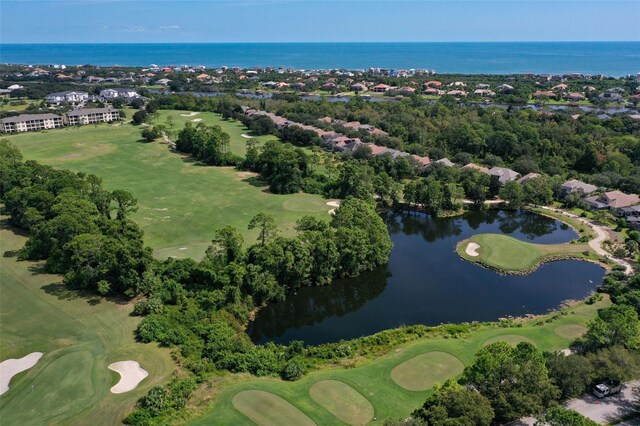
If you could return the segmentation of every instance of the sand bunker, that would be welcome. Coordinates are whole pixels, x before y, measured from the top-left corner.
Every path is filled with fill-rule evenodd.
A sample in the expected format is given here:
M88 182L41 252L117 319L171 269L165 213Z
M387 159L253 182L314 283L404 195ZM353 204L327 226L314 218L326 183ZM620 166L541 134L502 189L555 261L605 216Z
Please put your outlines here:
M241 137L249 139L253 138L252 136L245 134L241 134Z
M39 352L33 352L19 359L8 359L0 363L0 395L4 394L5 392L9 390L9 384L13 376L17 375L19 373L29 369L36 365L40 358L42 357L43 353Z
M110 389L113 394L118 394L130 391L136 388L140 382L148 376L148 372L140 367L139 363L135 361L123 361L119 362L113 363L108 366L109 369L118 373L121 377L120 381Z
M479 256L479 254L476 250L480 248L479 244L472 242L468 244L465 250L466 254L470 256L475 257Z
M334 215L336 211L336 208L340 206L340 201L330 201L325 204L329 205L327 206L336 207L331 209L327 212L331 215Z
M203 120L200 118L195 119L191 120L191 121L195 123L200 122Z
M199 112L191 112L187 114L179 114L183 117L191 117L199 114Z

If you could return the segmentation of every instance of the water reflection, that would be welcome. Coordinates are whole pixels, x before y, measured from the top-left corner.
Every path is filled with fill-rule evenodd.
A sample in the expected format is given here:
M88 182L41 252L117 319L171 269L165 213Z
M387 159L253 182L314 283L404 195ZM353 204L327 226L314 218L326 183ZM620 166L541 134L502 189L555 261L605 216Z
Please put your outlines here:
M539 243L560 243L567 242L578 237L572 229L552 219L524 212L483 211L469 213L457 218L434 219L421 213L391 214L387 219L394 246L389 262L386 266L352 279L337 280L331 286L304 288L289 296L285 302L273 304L260 311L248 331L254 341L261 342L272 340L285 343L295 339L314 344L357 337L404 324L423 324L432 325L450 322L487 321L510 315L545 312L556 307L564 300L583 298L593 291L605 272L597 265L579 261L564 261L548 263L529 276L502 276L460 259L453 249L458 242L474 234L487 232L504 233L519 239Z

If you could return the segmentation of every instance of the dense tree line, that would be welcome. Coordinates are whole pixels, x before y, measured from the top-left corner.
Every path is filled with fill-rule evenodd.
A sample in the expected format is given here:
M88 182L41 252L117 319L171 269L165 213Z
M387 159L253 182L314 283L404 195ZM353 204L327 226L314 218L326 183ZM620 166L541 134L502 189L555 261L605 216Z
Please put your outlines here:
M229 147L230 137L227 133L222 131L221 127L216 125L209 126L201 122L195 126L190 123L186 123L185 127L179 132L176 144L176 149L181 152L192 154L195 159L205 164L218 166L233 165L239 163L239 158L233 154L229 152Z

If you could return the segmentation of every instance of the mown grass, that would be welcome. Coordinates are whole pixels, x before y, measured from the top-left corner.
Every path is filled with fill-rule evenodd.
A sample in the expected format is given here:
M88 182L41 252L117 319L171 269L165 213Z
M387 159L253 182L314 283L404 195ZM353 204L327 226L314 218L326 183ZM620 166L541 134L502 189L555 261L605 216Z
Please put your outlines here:
M315 383L310 389L310 395L312 399L336 417L348 424L353 425L366 425L374 418L374 409L371 403L367 399L354 389L348 385L342 382L334 380L325 380Z
M583 257L585 253L591 253L591 248L586 244L536 244L525 242L509 236L500 234L477 234L461 242L456 249L460 256L467 260L480 263L491 268L506 272L524 272L532 270L546 260L570 256ZM467 254L466 249L471 242L479 245L476 251L477 257Z
M5 136L22 151L26 159L31 159L57 167L95 174L103 179L106 189L128 189L138 200L139 210L131 216L145 231L145 242L153 248L156 256L162 259L171 256L201 258L216 228L228 225L236 227L244 236L247 243L255 243L258 231L247 231L247 223L257 212L264 211L273 215L281 232L286 235L294 234L295 221L305 215L328 219L330 208L322 197L308 194L275 195L270 193L267 185L259 181L254 173L240 172L231 167L205 167L193 163L189 157L173 153L162 142L140 143L140 128L125 123L113 125L92 125ZM174 117L175 129L181 129L184 122L198 118L209 124L220 124L231 136L231 150L241 155L247 140L239 135L249 132L239 122L225 121L213 113L203 113L185 118L186 111L161 111L157 121L164 124L168 116ZM263 141L272 136L258 138Z
M107 425L119 424L138 398L145 394L152 386L167 382L176 368L168 349L160 349L154 344L135 343L133 332L140 318L130 316L133 304L102 299L68 290L61 282L61 276L42 273L42 262L17 262L16 251L22 247L26 239L7 226L3 218L0 238L0 360L21 357L35 351L44 352L43 356L34 367L14 377L7 392L0 397L0 422L4 425L82 424ZM117 395L110 393L110 389L119 379L107 367L110 363L125 360L136 360L150 375L133 391Z
M431 390L415 391L404 389L393 381L391 373L396 367L417 356L432 352L443 352L453 355L465 365L471 364L475 352L489 341L500 340L505 336L522 336L533 341L540 350L547 351L561 350L569 346L571 339L562 336L555 332L556 328L567 325L584 325L595 316L596 310L610 304L606 298L592 305L581 303L558 313L526 322L503 327L492 325L482 326L465 337L456 339L442 337L422 339L390 350L388 354L356 368L331 368L314 372L295 382L286 382L271 378L249 378L237 375L239 383L218 388L213 385L206 390L217 395L208 405L208 411L201 417L192 421L191 425L227 425L250 424L250 419L235 409L231 401L238 392L249 390L261 390L281 397L296 407L317 424L346 424L311 398L309 391L316 383L327 380L335 380L346 384L366 398L373 406L378 421L390 418L404 418L421 405ZM437 380L449 378L442 375Z

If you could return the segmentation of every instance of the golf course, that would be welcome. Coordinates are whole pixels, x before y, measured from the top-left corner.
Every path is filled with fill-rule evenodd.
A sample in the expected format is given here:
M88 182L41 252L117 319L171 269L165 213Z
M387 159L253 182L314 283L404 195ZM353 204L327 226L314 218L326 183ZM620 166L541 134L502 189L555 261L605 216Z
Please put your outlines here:
M190 424L196 426L215 424L246 424L271 425L294 424L338 424L359 425L366 424L374 419L403 418L408 416L411 410L421 405L434 385L461 374L464 366L471 363L475 352L483 346L498 341L505 341L514 345L525 340L546 351L557 351L568 347L571 341L585 333L587 322L594 317L597 309L610 305L608 297L591 305L581 303L564 309L563 315L553 314L504 328L493 325L482 326L461 338L432 337L418 340L398 347L383 357L372 361L359 359L360 366L353 368L337 367L314 372L295 382L287 382L270 378L257 379L247 375L234 377L237 384L218 388L219 394L209 406L204 415Z
M588 244L573 244L569 243L559 244L535 244L522 241L507 235L495 234L477 234L459 243L455 249L462 258L505 273L525 273L532 272L542 263L556 259L579 258L586 258L593 253Z
M43 273L43 262L17 261L17 251L25 244L27 238L6 225L6 219L2 217L0 232L1 249L0 266L0 279L2 286L0 301L0 351L4 359L19 358L33 352L42 352L43 356L33 367L13 377L7 392L0 397L1 423L8 425L74 424L86 424L90 418L93 424L118 424L138 398L144 395L152 386L166 383L176 367L168 349L161 349L155 344L135 343L133 331L141 318L130 316L132 304L97 297L68 290L61 282L62 276ZM120 380L120 376L107 368L109 364L134 359L150 374L133 390L117 395L109 390Z
M155 256L163 259L171 256L183 258L188 257L198 259L202 257L216 228L228 225L236 227L245 237L245 242L254 244L258 231L247 231L247 224L254 215L263 210L275 217L279 230L285 235L294 233L295 221L305 215L329 219L328 211L332 208L321 196L306 194L275 195L267 191L268 186L256 179L256 173L241 172L232 167L204 167L193 163L189 157L171 152L168 145L160 142L144 143L140 141L141 127L123 123L110 125L73 127L3 136L20 149L25 158L56 167L94 174L102 178L106 189L127 189L138 199L138 209L132 217L144 231L146 244L153 248ZM243 156L248 138L242 136L250 131L237 122L223 120L215 113L191 113L183 111L161 111L156 121L164 124L171 117L178 131L187 121L198 120L203 123L220 125L230 136L230 150ZM257 141L265 141L274 136L261 136Z

